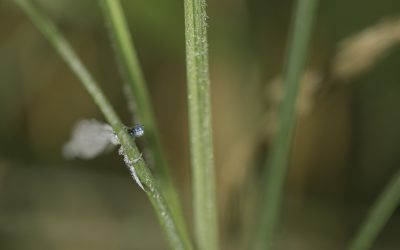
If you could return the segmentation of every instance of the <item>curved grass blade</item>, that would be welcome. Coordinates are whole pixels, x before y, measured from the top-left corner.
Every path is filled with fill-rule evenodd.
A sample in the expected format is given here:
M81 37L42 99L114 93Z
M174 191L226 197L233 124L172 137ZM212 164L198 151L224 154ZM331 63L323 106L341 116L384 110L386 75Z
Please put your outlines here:
M117 57L126 83L129 90L130 99L134 101L136 108L135 113L146 129L145 140L155 163L156 174L160 181L160 185L165 196L168 200L171 207L171 211L177 222L179 227L183 234L188 234L182 210L177 192L173 184L166 158L163 151L159 134L151 103L144 78L130 32L119 0L102 0L102 7L108 26L108 30L112 39Z
M121 121L96 82L79 59L69 44L48 18L37 10L28 0L16 0L16 2L48 40L54 47L67 64L80 80L95 102L116 134L128 158L133 162L140 157L140 153ZM136 163L135 168L138 177L143 185L145 191L154 208L171 249L191 249L191 245L189 239L182 235L178 229L177 223L172 216L166 200L160 190L156 181L143 160Z
M357 233L351 243L349 249L352 250L359 250L370 249L373 243L377 237L379 233L387 223L390 217L394 212L400 203L400 170L397 173L385 188L374 204L362 225L360 227Z

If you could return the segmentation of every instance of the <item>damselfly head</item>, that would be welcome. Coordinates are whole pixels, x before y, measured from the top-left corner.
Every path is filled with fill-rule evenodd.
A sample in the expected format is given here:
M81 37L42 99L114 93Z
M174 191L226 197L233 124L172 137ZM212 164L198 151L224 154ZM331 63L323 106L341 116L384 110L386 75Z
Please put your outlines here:
M140 137L144 134L144 127L142 125L138 124L131 128L128 128L127 131L131 136L135 138Z

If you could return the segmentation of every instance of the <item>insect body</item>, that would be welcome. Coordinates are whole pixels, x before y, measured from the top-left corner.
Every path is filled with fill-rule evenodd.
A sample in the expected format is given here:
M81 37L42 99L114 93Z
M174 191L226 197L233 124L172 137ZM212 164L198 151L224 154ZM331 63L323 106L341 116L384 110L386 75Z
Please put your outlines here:
M63 155L67 158L74 158L91 159L105 151L111 147L120 145L118 152L122 155L125 163L129 169L133 178L140 187L144 189L142 184L136 173L134 166L142 159L142 154L139 154L136 159L131 160L126 153L117 136L110 125L102 123L94 119L82 120L77 123L72 133L71 139L63 146ZM131 128L127 127L126 128L127 133L134 139L140 137L144 134L144 127L140 123Z

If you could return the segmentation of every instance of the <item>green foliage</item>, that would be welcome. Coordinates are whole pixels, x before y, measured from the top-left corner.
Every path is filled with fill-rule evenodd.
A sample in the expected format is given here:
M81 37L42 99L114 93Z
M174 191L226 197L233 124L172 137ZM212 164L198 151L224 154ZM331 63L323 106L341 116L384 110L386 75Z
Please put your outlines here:
M400 170L388 184L376 201L362 225L360 227L351 244L349 248L351 250L359 250L370 249L374 241L377 237L379 233L387 223L391 215L393 214L400 202Z
M193 194L194 198L193 203L194 211L195 231L198 248L201 250L213 250L218 249L218 225L216 201L214 164L212 134L211 119L210 84L208 69L208 54L206 12L206 4L205 0L185 0L184 4L185 12L186 57L187 69L187 76L190 136L193 189Z
M219 239L213 145L211 119L211 107L207 33L206 0L184 0L184 8L188 101L193 193L194 223L196 246L200 250L219 250ZM174 187L165 155L163 151L154 113L145 81L129 29L120 2L116 0L102 0L102 6L117 57L128 91L129 99L135 102L134 116L144 125L146 131L145 136L146 144L154 161L154 177L146 162L140 159L135 165L135 170L147 196L155 211L171 249L193 249L177 193ZM278 131L273 141L272 150L265 165L267 170L263 179L265 185L260 192L265 196L263 210L257 215L259 227L254 245L256 249L272 249L275 236L278 230L288 164L296 120L296 103L299 95L300 83L305 67L309 43L318 0L296 0L287 51L287 59L284 69L284 79L285 96L281 104ZM91 74L82 63L70 45L49 19L43 14L28 0L15 0L55 49L82 83L116 134L129 160L139 159L141 155L135 143L127 133L119 117ZM393 213L400 202L400 172L398 172L376 201L351 242L349 249L354 250L369 249ZM373 27L369 31L360 33L360 40L356 39L355 46L346 45L355 50L361 47L357 41L373 41L361 45L376 46L384 52L399 42L371 32L379 30ZM365 57L369 53L355 54L365 62L376 63L380 54L370 48L371 57ZM395 35L396 26L394 21L383 34ZM152 10L158 3L154 1L143 15L155 14ZM373 43L378 36L382 41L393 41L380 48L379 43ZM158 33L150 31L155 37L162 37L169 34L169 30ZM348 59L356 59L350 50L350 57L344 57L346 62L353 66L353 61ZM162 24L163 18L157 17L157 23ZM338 66L347 66L341 61ZM262 1L253 3L264 5ZM364 70L370 69L364 65Z
M171 206L171 212L178 224L181 233L187 238L187 231L182 210L177 193L173 184L161 144L158 130L151 103L143 75L126 21L119 0L103 0L102 5L107 21L110 35L114 44L114 49L117 55L129 92L129 98L137 108L131 108L146 129L145 137L147 145L154 160L156 169L155 173L160 180L161 189L165 197L168 199Z
M60 55L80 80L95 102L116 134L122 146L130 161L136 161L141 155L132 139L127 133L124 127L116 113L96 82L82 63L69 44L48 18L41 13L27 0L17 0L17 2L47 39L55 48ZM145 162L142 160L135 164L135 170L156 212L168 241L171 249L191 249L190 241L184 233L178 227L177 221L173 217L166 199L164 197L157 182L152 175Z
M309 40L312 28L317 2L317 0L298 0L293 15L293 28L289 42L287 63L285 67L284 80L285 97L281 105L280 116L278 121L279 127L273 143L273 147L267 167L268 169L265 179L265 197L264 206L261 217L261 226L258 249L269 249L272 247L273 237L275 233L279 219L279 212L281 205L291 143L296 120L295 113L297 99L302 75L304 71Z

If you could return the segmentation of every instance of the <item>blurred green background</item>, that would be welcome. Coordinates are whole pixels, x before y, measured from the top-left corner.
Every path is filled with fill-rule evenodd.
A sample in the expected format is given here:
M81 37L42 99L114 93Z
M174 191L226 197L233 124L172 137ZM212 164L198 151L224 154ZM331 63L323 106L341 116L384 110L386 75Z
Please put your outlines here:
M83 118L104 119L77 79L52 48L12 0L0 1L0 249L109 249L165 249L166 245L151 206L142 191L133 182L120 157L114 151L89 161L63 159L60 149L68 139L75 122ZM370 1L352 0L320 1L311 44L308 68L321 78L301 99L307 110L299 115L293 147L282 221L276 249L344 249L376 197L393 174L400 168L400 46L400 24L391 23L392 44L375 58L372 66L348 80L335 76L332 70L342 40L400 14L400 2L395 0ZM269 150L281 88L273 82L282 72L293 1L249 0L209 0L208 4L210 68L212 87L213 120L222 243L223 249L247 249L257 221L254 217L261 186L260 174ZM183 0L124 0L123 5L145 75L173 175L182 198L189 224L191 216L190 176L185 71ZM71 43L99 83L126 124L131 125L131 117L123 94L122 81L98 1L36 0L37 4L48 14ZM400 214L396 212L374 245L374 249L399 249ZM358 53L367 54L372 50L367 47Z

